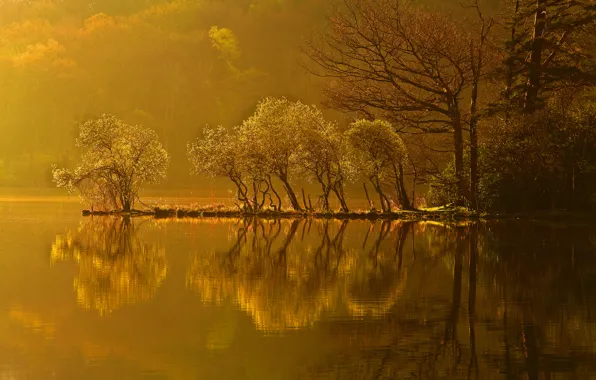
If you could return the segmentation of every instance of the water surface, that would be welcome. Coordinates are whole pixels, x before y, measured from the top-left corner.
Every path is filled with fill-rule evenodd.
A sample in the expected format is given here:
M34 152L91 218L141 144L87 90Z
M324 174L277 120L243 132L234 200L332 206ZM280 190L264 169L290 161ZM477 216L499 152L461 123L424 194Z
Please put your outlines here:
M464 223L456 224L353 221L198 219L165 220L79 217L80 204L52 201L0 202L0 379L472 379L596 379L596 226L517 222Z

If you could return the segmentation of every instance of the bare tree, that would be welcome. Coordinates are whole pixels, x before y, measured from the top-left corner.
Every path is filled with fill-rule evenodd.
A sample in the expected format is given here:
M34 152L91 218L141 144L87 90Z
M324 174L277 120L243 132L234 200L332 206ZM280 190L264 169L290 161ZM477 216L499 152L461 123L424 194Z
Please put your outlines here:
M470 56L473 52L469 45L472 35L446 15L423 8L411 6L402 0L341 0L328 20L329 28L306 46L305 51L320 70L312 70L315 74L331 79L325 89L329 105L340 110L360 112L369 116L376 115L426 133L448 133L452 135L459 204L463 204L468 191L464 173L464 118L462 114L461 103L464 92L469 89L474 80L474 63Z

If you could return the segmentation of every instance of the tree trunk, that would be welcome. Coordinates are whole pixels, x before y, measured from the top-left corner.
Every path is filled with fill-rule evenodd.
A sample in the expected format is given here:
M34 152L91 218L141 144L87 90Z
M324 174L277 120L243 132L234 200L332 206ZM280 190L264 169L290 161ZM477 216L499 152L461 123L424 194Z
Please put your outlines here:
M321 186L322 190L321 201L322 199L322 210L325 211L329 211L329 196L331 189L331 185L325 183L321 176L317 175L317 179Z
M286 176L282 175L278 176L278 177L283 184L284 187L290 200L292 207L295 211L302 211L302 209L300 205L296 195L288 181Z
M478 211L479 208L477 196L478 188L478 139L477 130L478 124L477 103L478 95L479 77L474 79L471 99L470 114L471 114L469 126L470 130L470 202L473 210Z
M533 113L536 109L536 105L540 86L540 82L542 71L542 57L544 41L544 32L546 24L546 8L547 0L536 0L536 9L533 35L532 40L530 63L528 71L528 80L524 107L524 111L527 115Z
M343 187L340 183L340 185L334 186L333 185L332 190L340 203L341 209L341 211L345 212L349 212L349 208L348 208L343 189Z
M305 193L303 188L301 188L302 200L303 200L304 208L305 210L310 211L308 203L307 204Z
M379 198L381 205L382 212L386 212L391 211L391 207L388 199L383 192L382 187L380 181L377 177L374 176L369 179L377 192L379 196Z
M464 174L464 149L463 132L458 108L456 104L454 107L453 126L455 158L455 174L457 182L457 192L458 190L456 206L465 206L466 192L466 188Z
M399 199L402 209L407 210L412 210L413 208L404 184L404 172L403 165L400 163L398 166L397 181L396 186Z
M276 197L278 202L277 207L277 211L281 211L282 206L282 202L281 198L278 193L275 189L273 185L272 180L270 175L268 175L267 178L269 186L271 190L274 194Z
M373 210L374 208L374 204L372 200L371 200L367 189L366 184L367 183L363 182L363 186L367 200L369 206L369 210Z

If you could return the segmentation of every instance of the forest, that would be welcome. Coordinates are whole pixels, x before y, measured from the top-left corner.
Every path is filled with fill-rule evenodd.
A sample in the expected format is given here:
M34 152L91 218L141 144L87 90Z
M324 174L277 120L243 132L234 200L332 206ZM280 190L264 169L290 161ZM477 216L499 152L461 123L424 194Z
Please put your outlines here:
M227 179L239 207L254 213L262 209L350 210L350 199L366 196L371 207L384 212L450 204L478 211L590 210L596 208L596 71L594 56L596 2L589 0L509 0L486 2L470 0L455 4L404 0L272 1L215 0L207 1L132 1L128 2L63 0L59 1L0 1L1 126L5 133L0 160L0 185L51 185L52 173L58 186L81 190L95 201L126 210L132 208L142 186L165 178L169 162L168 177L161 187L205 186L207 176ZM82 149L84 162L73 171L57 167L72 166ZM190 183L189 168L200 178Z

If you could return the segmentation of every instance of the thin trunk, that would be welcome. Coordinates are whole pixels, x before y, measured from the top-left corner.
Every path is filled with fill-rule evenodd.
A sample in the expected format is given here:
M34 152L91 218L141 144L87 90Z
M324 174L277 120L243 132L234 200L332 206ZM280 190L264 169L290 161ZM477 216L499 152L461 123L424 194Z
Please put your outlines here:
M252 182L253 188L253 202L252 200L253 205L253 209L255 213L259 211L258 208L258 203L259 205L258 198L258 188L256 183L257 182L253 180L253 184Z
M279 176L280 181L281 180L289 198L293 209L296 211L302 211L302 209L297 198L297 197L285 175L283 175Z
M305 193L303 187L301 190L303 203L304 205L304 210L305 208L308 212L309 209L306 199Z
M384 193L382 189L382 187L379 178L375 176L373 176L370 180L373 185L379 196L380 201L382 210L383 212L387 212L391 211L391 207L388 199Z
M130 212L130 203L126 201L125 202L123 206L123 211L126 212Z
M398 166L398 170L397 183L396 183L399 199L402 209L407 210L412 210L413 208L411 203L406 189L404 183L404 173L403 164L400 163Z
M538 95L540 88L540 83L542 71L542 57L544 41L544 32L546 24L546 10L547 0L536 0L536 8L533 37L532 41L530 62L528 72L528 79L524 109L525 114L531 114L536 110L536 106Z
M470 201L472 209L478 211L479 208L477 196L478 186L478 136L477 132L478 122L478 112L477 108L478 96L478 90L482 65L482 61L481 56L479 56L474 76L475 76L472 90L470 110L470 121L469 125L470 133ZM482 54L480 50L479 54Z
M466 194L467 193L466 189L464 173L464 152L463 129L461 124L461 120L457 103L454 105L453 129L455 156L455 174L457 182L457 192L458 190L456 206L465 206Z
M349 208L348 208L343 189L343 187L340 183L339 185L333 186L332 189L337 198L340 203L341 209L341 211L345 212L349 212Z
M318 173L317 175L317 179L320 184L322 189L322 193L321 197L322 201L322 207L323 211L328 211L329 209L329 196L331 188L330 184L326 184L323 179Z
M374 204L372 200L370 199L366 184L367 183L363 182L363 186L367 200L369 207L370 210L373 210L374 208Z
M277 211L281 211L282 203L282 202L281 198L279 194L275 189L273 185L272 180L270 175L267 176L267 177L270 190L271 190L276 197L278 202L276 208L277 206Z

